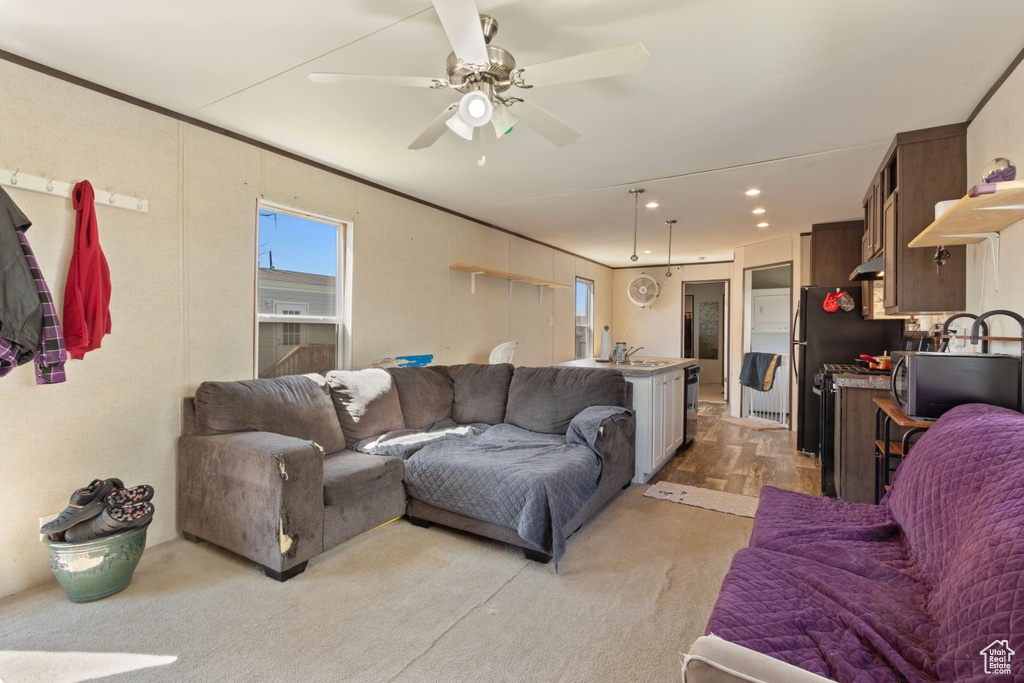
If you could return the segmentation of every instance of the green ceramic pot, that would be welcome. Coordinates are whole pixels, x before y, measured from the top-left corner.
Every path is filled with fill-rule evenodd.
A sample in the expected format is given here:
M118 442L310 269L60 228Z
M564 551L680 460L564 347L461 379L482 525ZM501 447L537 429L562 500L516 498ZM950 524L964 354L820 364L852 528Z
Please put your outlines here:
M105 537L80 543L61 543L45 541L49 550L51 571L64 589L69 601L81 603L95 601L117 593L127 587L144 550L148 525Z

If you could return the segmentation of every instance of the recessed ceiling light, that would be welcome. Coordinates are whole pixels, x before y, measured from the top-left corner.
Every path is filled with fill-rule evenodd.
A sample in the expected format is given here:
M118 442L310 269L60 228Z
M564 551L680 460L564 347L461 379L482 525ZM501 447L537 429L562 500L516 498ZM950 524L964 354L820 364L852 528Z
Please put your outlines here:
M766 209L762 208L757 208L752 211L753 214L762 214L766 212Z
M648 208L656 208L660 205L657 202L653 201L649 202L645 205Z
M650 254L652 253L651 250L646 250L642 252L645 254Z
M758 223L757 226L759 228L765 228L769 226L769 223L765 222L760 222L762 223Z
M755 196L761 193L760 189L753 188L748 190L744 193L748 196Z

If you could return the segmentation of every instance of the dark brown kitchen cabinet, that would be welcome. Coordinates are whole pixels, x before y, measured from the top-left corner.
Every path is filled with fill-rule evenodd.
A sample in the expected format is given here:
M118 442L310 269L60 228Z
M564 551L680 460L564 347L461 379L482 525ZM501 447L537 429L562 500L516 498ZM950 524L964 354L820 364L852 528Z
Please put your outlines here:
M877 463L875 455L875 441L876 407L873 398L888 398L887 378L877 376L856 376L865 386L841 386L837 384L836 390L835 461L834 468L837 496L840 500L871 504L875 503L875 471ZM894 426L891 431L891 438L898 443L905 430Z
M850 274L861 262L862 240L864 232L864 222L859 220L829 223L813 224L811 232L811 286L848 288L857 286L849 281Z
M882 222L885 239L884 252L884 266L885 270L884 287L884 305L887 313L896 311L889 310L897 306L898 302L896 298L897 287L895 286L899 281L899 274L897 259L899 253L898 232L896 224L896 211L897 193L893 192L887 199L884 205Z
M869 188L865 201L866 224L874 220L876 225L866 225L867 244L878 238L884 254L884 302L886 314L917 314L964 310L966 294L965 246L948 246L951 257L942 267L937 267L933 259L934 251L929 249L911 249L908 243L934 221L934 207L937 202L962 197L966 188L966 123L939 127L897 134Z
M883 233L881 221L880 184L877 177L869 187L863 203L864 211L864 233L862 243L862 260L865 262L872 259L880 253L883 247Z

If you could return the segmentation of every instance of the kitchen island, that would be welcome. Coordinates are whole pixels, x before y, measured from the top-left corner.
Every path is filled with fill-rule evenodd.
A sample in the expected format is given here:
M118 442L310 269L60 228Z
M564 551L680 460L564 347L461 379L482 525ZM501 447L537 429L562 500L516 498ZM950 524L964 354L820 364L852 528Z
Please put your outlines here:
M612 364L598 359L585 359L560 363L559 367L597 368L620 371L633 388L633 407L636 413L636 462L633 483L646 483L683 447L693 441L696 432L698 360L691 358L645 358L633 358L629 363Z

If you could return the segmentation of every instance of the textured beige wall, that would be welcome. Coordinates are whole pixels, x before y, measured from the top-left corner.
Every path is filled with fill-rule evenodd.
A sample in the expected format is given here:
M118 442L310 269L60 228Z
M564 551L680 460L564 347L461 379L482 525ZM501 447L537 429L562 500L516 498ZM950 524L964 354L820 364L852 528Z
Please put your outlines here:
M1024 179L1024 66L1018 66L968 127L967 140L967 189L980 182L984 166L996 157L1007 157L1017 165L1017 180ZM986 242L968 246L967 293L967 311L977 314L994 309L1007 309L1024 315L1024 271L1018 265L1024 256L1024 220L1003 230L1000 234L1000 269L997 292L991 252ZM1019 325L1009 317L999 316L987 320L992 336L1019 337L1021 331ZM995 342L990 346L994 352L1020 354L1020 344L1016 342Z
M353 222L351 367L359 368L396 355L433 354L435 363L485 362L492 347L511 338L520 341L515 364L545 365L569 359L573 355L574 307L572 289L553 290L515 283L488 277L477 278L477 294L470 294L470 275L448 268L453 263L470 263L571 284L577 272L595 280L597 322L611 321L611 270L206 130L145 110L0 60L0 168L22 167L23 173L72 181L88 178L95 187L149 199L149 214L99 208L100 238L113 273L112 332L100 349L69 363L67 384L36 387L32 367L21 367L0 380L0 402L7 408L0 432L0 462L7 485L1 498L7 518L0 528L0 597L51 580L45 547L38 540L39 517L63 510L72 491L98 477L121 477L127 484L148 483L155 487L157 514L149 533L150 545L175 537L175 443L180 430L180 404L203 380L253 377L256 212L259 199ZM9 193L35 224L28 234L60 310L73 237L74 215L70 201L16 190Z
M112 333L103 339L102 347L68 363L66 384L36 386L32 365L21 366L0 380L0 405L4 406L0 438L4 523L0 525L0 597L51 578L45 546L38 539L39 517L64 510L71 492L98 477L118 476L129 484L148 482L156 488L159 514L150 529L151 538L162 541L174 536L174 440L179 430L179 403L183 378L179 145L178 122L0 61L0 168L21 167L23 173L71 182L87 179L98 189L146 197L152 206L148 214L103 207L97 209L99 238L110 267L113 293L111 304ZM12 189L8 193L34 223L27 235L60 311L73 243L75 214L70 200Z
M733 264L727 263L698 264L672 267L672 277L665 277L666 269L665 265L618 269L614 271L613 293L614 311L612 330L613 342L624 341L630 346L643 346L640 356L665 357L680 357L682 345L682 318L683 312L682 283L710 280L727 280L732 278ZM642 273L652 277L661 286L659 296L650 307L641 308L632 303L627 294L629 283Z

